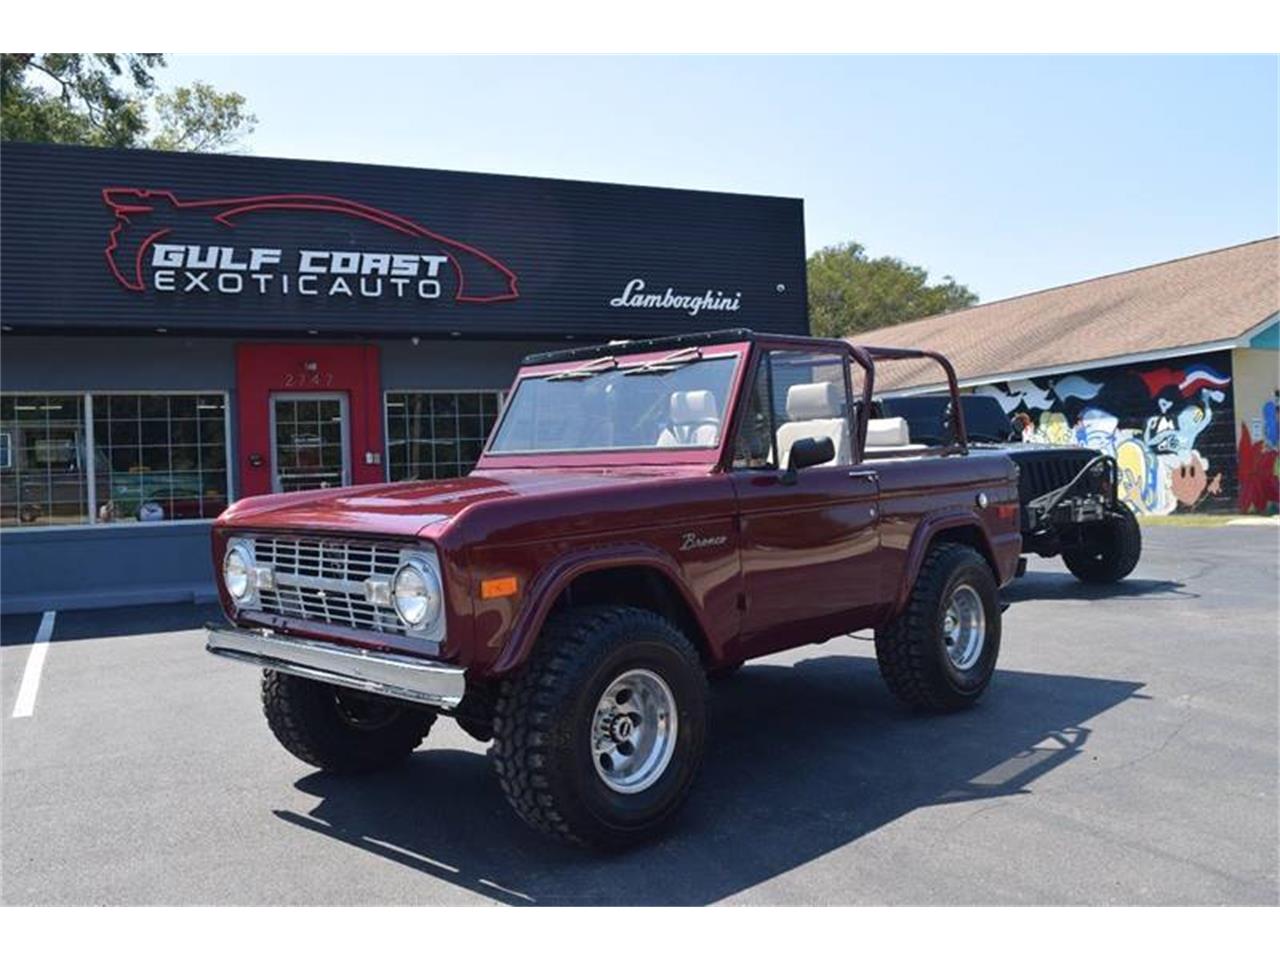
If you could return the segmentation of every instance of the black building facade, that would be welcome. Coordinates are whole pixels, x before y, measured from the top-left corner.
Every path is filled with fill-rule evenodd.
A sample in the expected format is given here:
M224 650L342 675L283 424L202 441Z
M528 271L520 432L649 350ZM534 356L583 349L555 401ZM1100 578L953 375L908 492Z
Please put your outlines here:
M7 612L211 597L208 526L225 505L243 496L316 487L454 476L471 469L521 356L567 344L741 327L807 333L802 202L797 200L464 173L259 158L177 154L5 143L0 158L0 600Z

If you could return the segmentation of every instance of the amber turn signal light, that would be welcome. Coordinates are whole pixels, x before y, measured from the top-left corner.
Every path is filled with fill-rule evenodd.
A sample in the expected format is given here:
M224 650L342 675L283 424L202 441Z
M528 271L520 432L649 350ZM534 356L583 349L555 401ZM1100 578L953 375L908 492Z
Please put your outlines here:
M504 577L484 580L480 584L481 599L495 599L515 595L518 591L518 581L515 576Z

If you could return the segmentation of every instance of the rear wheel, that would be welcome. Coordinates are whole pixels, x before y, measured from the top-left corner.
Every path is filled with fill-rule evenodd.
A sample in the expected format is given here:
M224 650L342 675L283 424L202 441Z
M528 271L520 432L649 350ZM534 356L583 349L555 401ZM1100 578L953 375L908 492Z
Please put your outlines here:
M503 684L496 704L492 758L501 786L515 811L528 825L565 841L600 847L620 847L647 839L666 825L684 803L702 760L706 736L705 679L697 651L671 623L649 611L624 607L587 607L568 611L547 624L531 660L519 675Z
M1082 545L1064 550L1062 556L1069 571L1080 580L1087 583L1115 583L1131 573L1140 558L1142 542L1141 528L1131 509L1123 503L1118 503L1105 520L1086 525L1082 532Z
M299 759L318 768L337 773L365 773L391 766L407 757L422 741L434 722L435 713L385 698L368 695L291 675L268 670L262 674L262 703L269 727L283 747Z
M995 577L985 559L973 548L957 543L941 543L930 548L915 583L906 607L897 620L875 633L875 648L881 673L891 691L908 705L935 710L953 710L974 704L986 689L994 672L1000 644L1001 614Z

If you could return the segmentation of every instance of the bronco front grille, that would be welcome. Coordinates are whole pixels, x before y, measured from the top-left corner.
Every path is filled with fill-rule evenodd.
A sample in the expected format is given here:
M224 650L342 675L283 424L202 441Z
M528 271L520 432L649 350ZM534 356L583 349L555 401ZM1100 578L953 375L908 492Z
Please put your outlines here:
M365 583L371 579L389 582L400 565L402 548L398 545L326 539L295 538L268 535L253 537L255 564L273 568L272 586L260 586L258 593L262 611L289 618L347 627L358 630L406 636L409 632L390 606L372 604Z

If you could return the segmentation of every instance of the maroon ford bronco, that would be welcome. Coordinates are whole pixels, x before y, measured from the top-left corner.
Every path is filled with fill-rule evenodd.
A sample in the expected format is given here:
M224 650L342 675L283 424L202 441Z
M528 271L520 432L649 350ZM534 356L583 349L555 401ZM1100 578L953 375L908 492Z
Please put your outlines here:
M879 669L892 692L913 707L948 711L974 704L991 680L1000 644L999 587L1014 576L1020 549L1017 470L1003 453L969 450L961 414L946 446L912 443L904 419L868 419L877 361L930 359L943 365L955 395L955 375L945 358L924 352L862 348L838 341L736 331L546 353L527 358L476 469L467 477L247 498L225 511L213 529L213 550L222 601L233 626L210 627L209 651L263 667L262 698L269 727L286 749L310 765L345 774L382 769L410 755L442 713L491 747L494 768L511 805L528 824L557 837L597 846L620 846L650 835L668 822L689 794L707 744L706 679L726 676L747 660L859 630L873 629Z

